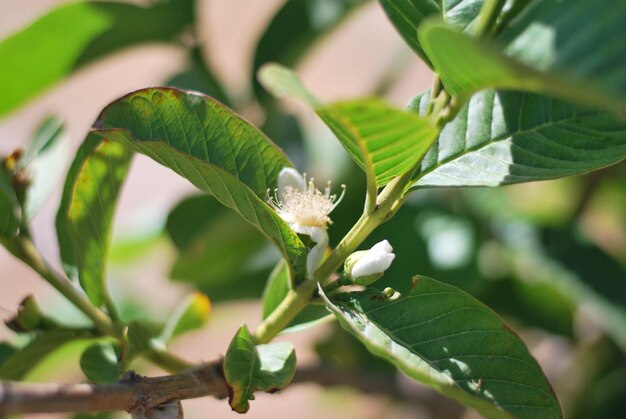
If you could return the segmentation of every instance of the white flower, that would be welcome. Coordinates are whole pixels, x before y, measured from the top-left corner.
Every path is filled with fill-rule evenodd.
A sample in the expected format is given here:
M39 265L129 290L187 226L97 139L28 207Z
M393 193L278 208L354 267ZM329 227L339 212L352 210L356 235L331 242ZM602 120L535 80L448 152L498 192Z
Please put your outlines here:
M278 186L273 199L268 196L268 202L278 213L284 221L288 223L294 232L310 237L315 246L311 248L307 257L307 274L310 278L320 263L328 244L328 235L326 231L328 224L332 223L329 215L342 199L345 191L346 186L342 185L343 191L339 199L332 193L329 181L323 193L314 186L314 179L308 180L293 168L283 168L278 177Z
M385 270L389 268L395 256L393 249L387 240L383 240L375 245L370 249L366 251L361 251L353 253L346 261L345 266L345 271L350 278L357 284L362 285L368 285L374 282L382 276Z

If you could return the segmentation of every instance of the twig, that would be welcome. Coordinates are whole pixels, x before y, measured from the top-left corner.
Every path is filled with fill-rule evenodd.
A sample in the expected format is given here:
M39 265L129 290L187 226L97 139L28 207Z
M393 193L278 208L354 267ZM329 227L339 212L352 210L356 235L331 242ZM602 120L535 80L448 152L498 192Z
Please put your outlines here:
M170 401L212 396L221 399L227 397L228 391L222 369L222 360L194 368L182 373L160 377L147 378L131 374L119 383L103 385L79 384L56 384L4 382L0 383L0 417L11 414L32 413L75 412L126 411L130 412L145 411Z

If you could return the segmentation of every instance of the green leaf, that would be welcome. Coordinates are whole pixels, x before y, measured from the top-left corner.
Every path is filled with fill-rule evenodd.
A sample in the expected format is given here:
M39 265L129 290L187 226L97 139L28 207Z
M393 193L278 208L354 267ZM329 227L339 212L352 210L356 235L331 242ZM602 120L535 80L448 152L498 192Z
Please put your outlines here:
M626 157L626 118L606 111L590 110L549 97L526 93L487 90L474 95L453 120L444 127L439 137L423 159L412 188L437 187L492 186L551 179L585 173L617 163ZM415 98L408 107L414 111L424 113L428 105L428 93Z
M268 270L275 259L272 254L263 256L268 247L265 237L250 224L243 222L240 215L220 204L214 197L205 194L186 198L173 209L168 218L166 229L178 249L178 255L170 273L171 278L192 283L216 301L220 301L244 298L258 298L263 288Z
M194 2L190 0L173 0L158 3L148 8L117 2L80 2L62 6L51 11L20 31L0 42L0 60L3 64L0 89L3 93L3 99L0 103L0 117L10 112L75 72L86 64L117 50L145 42L170 42L188 25L192 23Z
M393 299L373 289L334 296L332 301L325 297L328 306L335 314L343 327L359 338L369 350L394 364L407 375L462 403L475 409L484 416L490 418L562 418L558 402L544 374L521 340L490 309L459 289L425 277L417 277L413 288L407 296Z
M281 259L276 265L268 278L262 301L263 319L266 319L287 296L290 291L293 290L293 282L289 275L288 265ZM296 316L282 332L285 333L300 331L317 324L321 321L329 317L329 312L324 306L312 304L309 304Z
M581 96L593 90L608 101L612 99L622 110L626 109L626 45L623 41L626 37L626 3L609 0L602 0L590 2L586 0L543 0L533 2L515 19L501 31L497 38L497 43L501 45L506 54L535 69L555 75L558 80L565 79L575 81L574 88Z
M49 355L67 343L78 339L82 339L90 337L89 332L73 331L59 329L49 330L38 335L24 347L16 351L5 360L0 366L0 378L7 380L20 380L32 369L40 362Z
M145 154L184 177L202 190L211 194L224 205L235 210L276 244L297 274L303 275L307 250L292 230L264 200L268 189L275 188L278 174L282 168L292 166L286 156L254 127L228 109L209 97L168 88L151 88L132 93L107 106L100 116L93 133L103 138L120 143L133 150Z
M111 343L104 343L100 342L89 346L82 354L80 360L80 365L83 372L89 380L97 384L105 384L118 382L120 373L118 365L117 355L115 349Z
M168 319L159 338L166 343L172 339L186 332L202 328L206 323L211 312L211 303L209 299L206 295L196 292L188 296L182 301L178 305Z
M276 63L266 63L258 71L258 80L266 90L276 97L281 98L287 97L299 99L314 108L321 105L317 98L311 94L301 81L297 74L288 68Z
M375 184L379 188L385 185L395 177L407 172L421 160L436 138L437 130L426 120L414 114L390 107L382 101L372 99L335 104L317 109L317 113L333 132L354 160L366 173L369 179L375 179Z
M3 166L0 166L0 236L9 237L13 237L17 235L20 227L20 210L15 191L13 187L11 178Z
M49 117L43 121L37 129L32 142L19 162L29 177L29 183L26 191L25 208L25 219L30 220L47 200L62 173L65 165L69 147L67 134L63 122L55 117Z
M433 64L446 89L450 94L459 96L463 99L478 91L488 88L508 89L555 95L580 103L620 110L626 110L626 100L621 104L603 90L594 90L595 80L592 73L588 79L577 79L569 75L567 69L542 68L541 70L528 66L509 57L492 45L459 32L440 22L428 21L421 25L418 33L420 41ZM592 82L583 89L579 88L583 82ZM622 71L626 72L626 67Z
M316 41L334 29L353 11L359 6L365 4L368 0L287 0L274 16L270 23L261 36L255 50L252 72L254 89L257 97L262 100L268 99L254 78L262 65L269 62L275 61L287 66L292 66L297 63Z
M416 165L425 154L436 137L438 131L427 120L414 114L390 107L383 101L376 99L366 99L327 105L320 104L317 100L304 86L294 72L277 64L269 64L264 66L260 74L260 80L267 89L278 97L293 97L303 101L315 109L318 115L333 132L356 163L366 172L368 180L378 188L385 185L395 177L404 173Z
M29 332L34 331L39 331L56 328L58 326L55 321L44 315L35 299L32 295L29 295L21 301L15 316L4 322L8 328L17 333Z
M70 278L74 279L78 278L82 287L92 302L98 306L103 305L106 293L106 265L109 248L113 216L118 196L129 167L131 155L122 145L104 140L91 133L80 147L70 168L65 184L61 202L56 219L56 224L63 267Z
M289 291L293 289L293 283L289 273L288 267L285 261L281 259L272 271L269 277L263 294L262 305L262 316L265 320L283 300L287 295Z
M224 373L229 389L229 402L233 410L242 414L249 410L249 401L254 399L254 391L276 392L287 386L295 374L296 362L295 350L292 344L288 342L283 342L260 345L255 345L253 338L244 324L238 331L229 346L224 359Z
M433 16L440 16L449 24L468 33L472 32L483 2L482 0L445 0L441 1L429 0L378 0L383 9L406 43L425 61L432 67L428 58L417 36L417 29L424 19Z

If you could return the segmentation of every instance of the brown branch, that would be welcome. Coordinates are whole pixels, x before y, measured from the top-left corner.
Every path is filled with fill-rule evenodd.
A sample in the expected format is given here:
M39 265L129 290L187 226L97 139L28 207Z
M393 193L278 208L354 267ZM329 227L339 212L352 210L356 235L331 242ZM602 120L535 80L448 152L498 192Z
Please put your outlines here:
M34 413L122 411L132 412L137 417L152 417L144 414L157 406L162 406L175 401L210 396L222 399L229 395L222 368L222 361L218 360L174 375L148 378L131 373L118 383L104 385L0 382L0 417L11 414ZM291 383L316 383L324 387L341 386L348 386L366 393L375 393L383 395L400 402L416 405L433 413L434 417L460 418L464 409L456 403L424 387L408 387L399 380L397 376L366 371L350 371L319 365L300 367Z
M227 388L222 369L222 360L191 369L185 372L168 376L148 378L130 374L118 383L105 385L25 383L5 382L0 383L0 417L11 414L28 413L77 412L126 411L130 412L145 411L173 400L181 400L209 396L224 398L228 395Z

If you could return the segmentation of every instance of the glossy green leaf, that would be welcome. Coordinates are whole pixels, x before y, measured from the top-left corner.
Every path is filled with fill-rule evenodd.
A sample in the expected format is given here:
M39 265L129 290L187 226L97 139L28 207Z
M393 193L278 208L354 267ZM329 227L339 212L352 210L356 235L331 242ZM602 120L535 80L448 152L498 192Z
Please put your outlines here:
M279 391L288 385L295 373L296 363L296 357L293 345L288 342L283 342L259 345L255 345L253 338L244 324L238 331L229 346L224 359L224 373L229 389L229 402L233 410L243 414L249 410L249 401L254 399L254 391L264 391L272 393Z
M206 295L196 292L188 296L178 304L168 319L161 334L160 339L166 342L186 332L202 328L206 323L211 312L211 303L209 299Z
M89 135L78 151L67 176L59 209L56 220L56 224L63 267L70 278L79 280L82 287L92 302L98 306L103 305L106 293L106 266L113 220L117 199L129 168L131 155L122 145L104 140L95 135Z
M562 418L559 404L550 385L540 368L523 343L494 312L467 294L452 286L424 277L417 277L411 292L403 297L391 298L375 290L353 292L333 297L332 301L325 297L328 305L338 318L341 325L360 339L370 351L394 364L407 375L462 403L475 409L484 416L490 418Z
M317 113L333 132L357 164L365 171L369 178L375 179L376 186L380 188L396 177L411 169L421 160L436 138L437 131L428 121L414 114L393 108L378 100L362 100L336 104L318 108Z
M97 384L105 384L117 382L120 374L116 351L111 343L96 343L88 347L82 354L80 360L80 365L83 372L89 380Z
M56 350L70 342L79 339L89 338L90 334L87 332L63 330L64 329L56 329L41 333L37 336L25 346L17 350L8 357L0 367L0 378L7 380L20 380L41 361Z
M148 8L119 2L80 2L62 6L51 11L20 31L0 42L0 60L3 64L0 79L0 89L3 93L3 98L0 102L0 117L10 112L55 84L67 77L86 64L117 50L141 43L173 41L184 28L192 23L194 2L190 0L172 0L158 3Z
M15 192L12 185L12 181L10 176L3 167L0 166L0 236L12 237L18 234L20 223L20 209Z
M293 66L301 59L314 43L340 24L349 14L359 6L367 2L367 0L287 0L274 16L260 38L255 51L252 72L254 89L258 98L267 99L255 78L258 70L263 64L274 61L287 66Z
M275 187L278 174L282 168L292 166L286 156L254 127L225 107L207 96L166 88L151 88L132 93L107 106L100 116L93 134L112 141L118 142L135 151L145 154L184 177L204 191L212 194L218 201L240 213L246 221L255 226L276 244L298 275L304 272L306 249L297 236L265 201L267 190Z
M584 89L580 89L580 83L586 81L569 76L566 69L552 69L546 66L540 70L526 65L509 57L492 45L459 32L440 22L428 21L421 25L418 33L420 41L434 66L446 89L450 94L466 98L474 93L487 88L498 88L551 94L584 104L624 110L626 106L615 101L605 91L593 89L594 83L593 74L589 75L590 84ZM626 66L622 71L626 72Z
M412 188L435 187L492 186L551 179L581 174L617 163L626 157L626 118L607 112L587 109L552 98L528 93L484 91L474 95L453 120L444 127L439 137L424 158ZM414 111L424 113L428 105L428 93L415 98L408 107Z
M191 283L208 295L214 301L220 301L247 298L258 298L262 291L267 273L273 262L279 255L266 252L268 245L262 233L241 219L240 215L219 203L214 197L205 194L190 197L183 200L173 209L168 218L166 229L178 250L178 254L169 274L172 279Z
M417 30L424 19L433 16L440 16L450 25L467 32L472 31L482 6L483 0L445 0L441 1L429 0L378 0L388 17L407 44L430 65L429 60L417 36Z
M279 305L293 288L293 282L290 278L288 268L284 260L280 260L275 267L268 278L262 301L263 319L266 319ZM309 304L302 309L283 331L282 333L286 333L300 331L317 324L330 316L329 312L323 305Z

